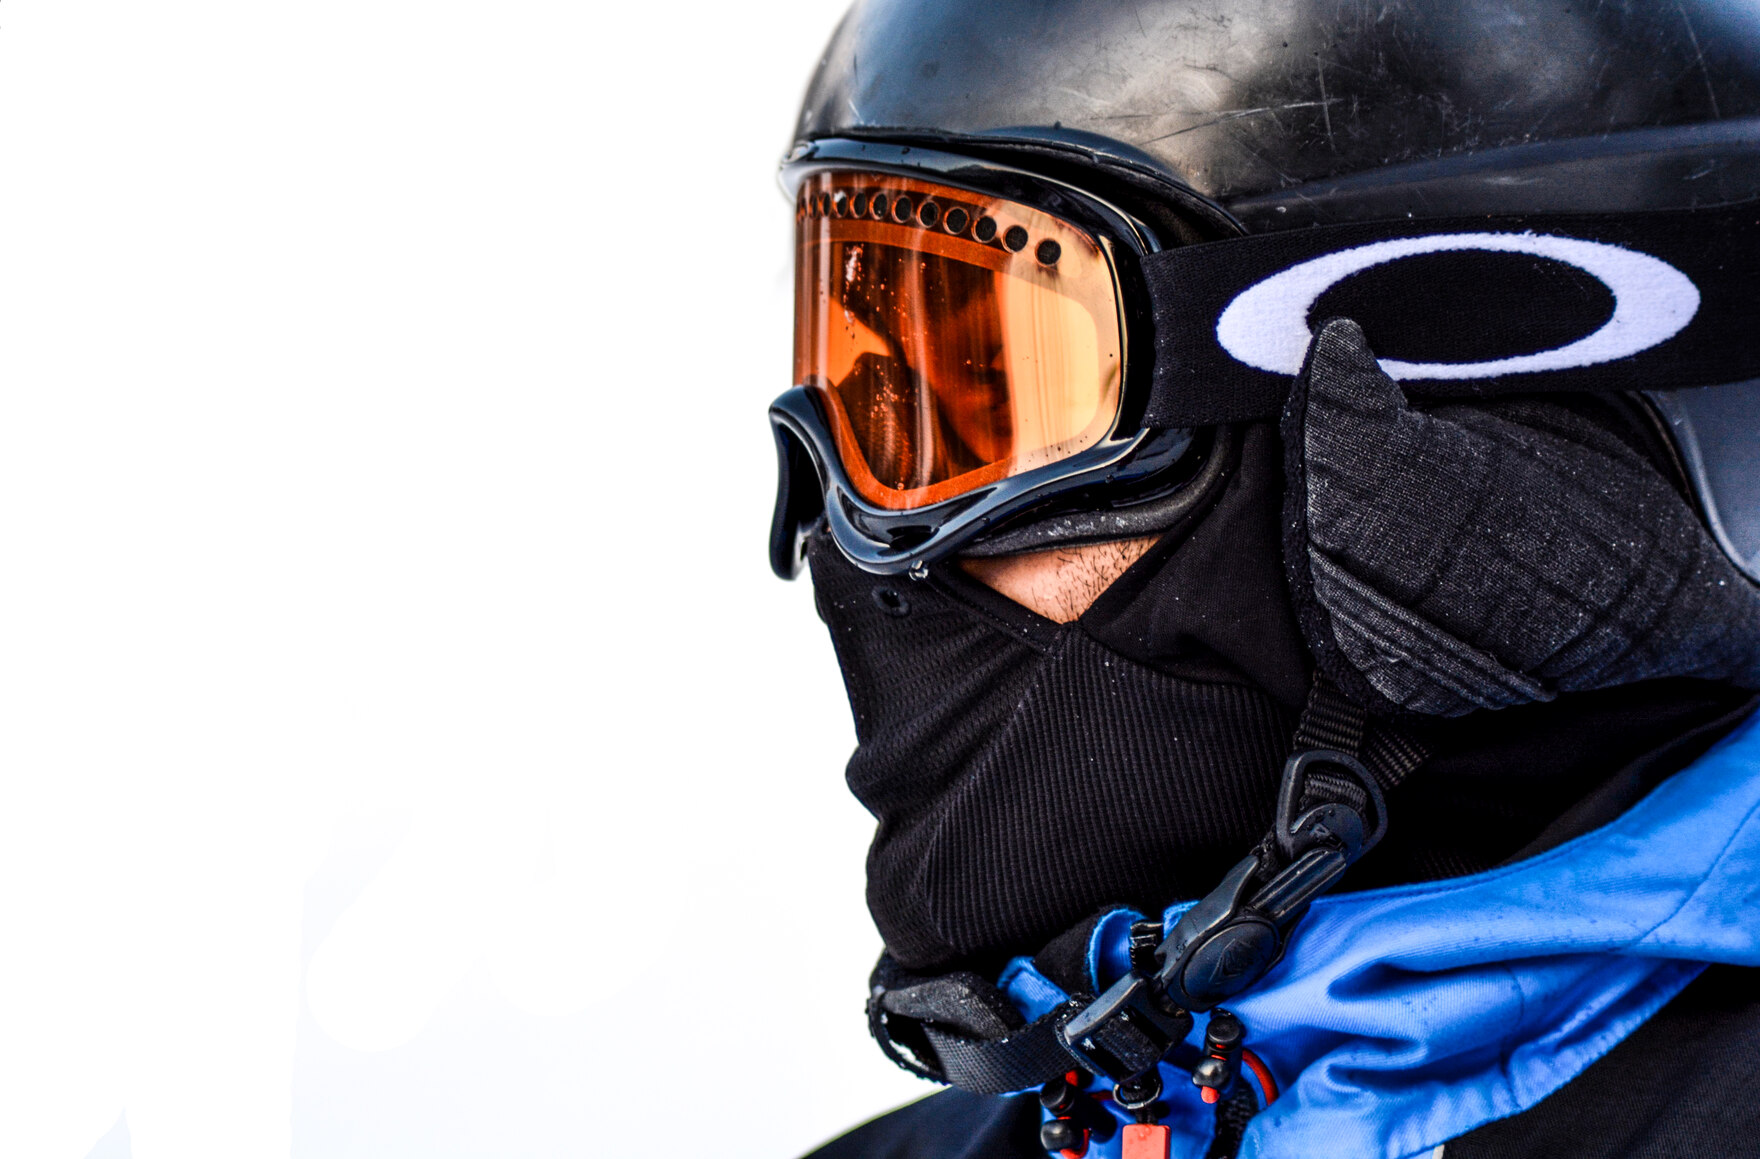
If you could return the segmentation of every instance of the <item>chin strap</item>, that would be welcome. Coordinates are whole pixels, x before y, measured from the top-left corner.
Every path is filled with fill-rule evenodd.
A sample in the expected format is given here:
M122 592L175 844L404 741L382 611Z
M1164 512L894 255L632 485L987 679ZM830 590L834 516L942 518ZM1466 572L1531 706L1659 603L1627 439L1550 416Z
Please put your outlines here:
M871 980L868 1012L871 1032L889 1058L912 1073L977 1094L997 1094L1040 1086L1068 1072L1072 1065L1109 1079L1126 1093L1152 1076L1156 1066L1192 1031L1192 1012L1205 1012L1249 988L1276 963L1307 906L1382 838L1387 822L1384 794L1402 781L1427 755L1418 743L1383 724L1369 722L1364 710L1322 677L1312 687L1284 768L1275 821L1268 835L1167 932L1156 923L1138 923L1132 934L1154 950L1132 955L1132 969L1098 997L1080 993L1029 1024L993 984L970 971L936 976L912 976L883 954Z

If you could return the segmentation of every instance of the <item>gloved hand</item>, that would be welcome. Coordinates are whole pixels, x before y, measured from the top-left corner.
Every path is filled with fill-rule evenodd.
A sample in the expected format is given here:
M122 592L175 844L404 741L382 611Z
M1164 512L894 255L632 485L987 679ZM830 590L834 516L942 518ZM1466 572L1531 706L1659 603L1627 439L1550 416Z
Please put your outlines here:
M1690 505L1647 458L1607 428L1561 403L1527 399L1413 409L1399 385L1381 370L1356 323L1341 319L1326 323L1315 336L1281 421L1286 454L1285 556L1303 632L1323 671L1348 692L1374 706L1442 717L1552 698L1557 694L1672 676L1704 677L1760 689L1760 592L1720 552Z

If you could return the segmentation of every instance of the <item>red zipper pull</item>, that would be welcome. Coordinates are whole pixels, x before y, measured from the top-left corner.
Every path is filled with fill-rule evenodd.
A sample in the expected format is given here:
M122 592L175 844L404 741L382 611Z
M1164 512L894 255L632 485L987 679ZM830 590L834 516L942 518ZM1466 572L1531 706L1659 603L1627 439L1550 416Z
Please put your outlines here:
M1204 1103L1215 1104L1227 1093L1237 1078L1242 1058L1245 1029L1240 1020L1227 1011L1218 1008L1212 1011L1206 1034L1205 1056L1193 1071L1192 1082L1199 1086Z
M1166 1125L1143 1124L1131 1124L1123 1126L1122 1143L1122 1159L1170 1159L1171 1129Z

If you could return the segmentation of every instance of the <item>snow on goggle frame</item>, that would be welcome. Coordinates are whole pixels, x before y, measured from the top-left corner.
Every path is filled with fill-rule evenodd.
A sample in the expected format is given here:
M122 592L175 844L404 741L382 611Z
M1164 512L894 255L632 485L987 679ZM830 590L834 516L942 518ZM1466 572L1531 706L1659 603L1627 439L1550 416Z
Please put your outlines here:
M1120 422L1128 408L1121 260L1151 244L1124 215L1075 191L1023 174L923 151L834 142L815 147L819 156L792 168L796 210L794 388L772 406L783 472L772 539L772 565L784 576L798 571L802 534L823 508L839 547L857 564L875 572L897 572L943 554L1048 494L1117 474L1143 437ZM1014 191L1074 212L1068 218L1020 199L938 179L948 169L961 176L1014 177ZM839 146L859 163L838 165Z

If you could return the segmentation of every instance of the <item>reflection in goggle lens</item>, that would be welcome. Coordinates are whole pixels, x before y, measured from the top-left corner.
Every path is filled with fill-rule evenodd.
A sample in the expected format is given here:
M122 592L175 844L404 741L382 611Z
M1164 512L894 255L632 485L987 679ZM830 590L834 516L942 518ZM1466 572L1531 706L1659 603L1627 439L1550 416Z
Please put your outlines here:
M827 407L842 464L858 494L881 508L903 510L936 503L1074 454L1103 439L1118 415L1123 370L1116 276L1105 252L1089 233L1031 207L903 177L822 171L803 182L797 202L795 382L814 387Z

